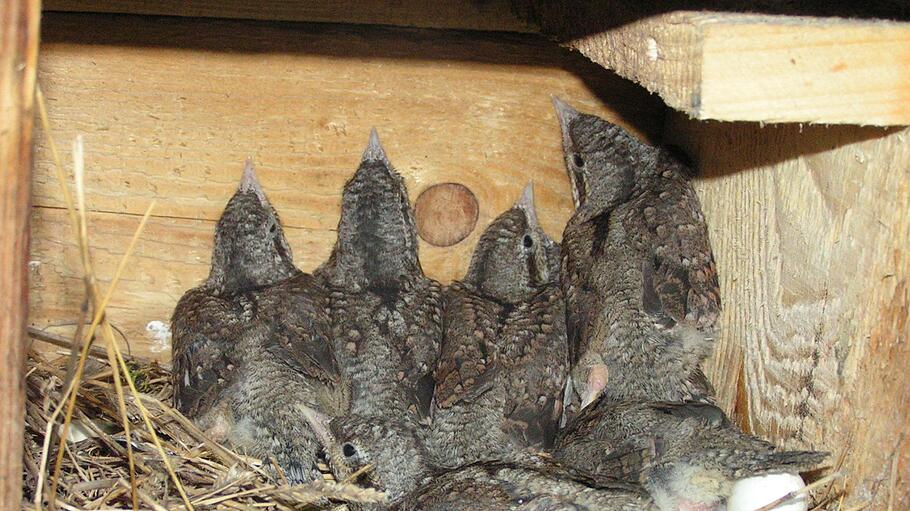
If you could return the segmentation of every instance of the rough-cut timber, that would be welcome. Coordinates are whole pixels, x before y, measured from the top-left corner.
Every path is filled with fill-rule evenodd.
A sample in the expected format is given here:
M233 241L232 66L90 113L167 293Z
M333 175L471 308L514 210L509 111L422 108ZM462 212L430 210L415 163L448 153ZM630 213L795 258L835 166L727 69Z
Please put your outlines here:
M536 5L528 15L540 24L541 30L600 64L660 95L668 105L694 118L734 121L837 123L886 126L910 124L910 23L821 17L693 11L665 11L643 12L640 6L624 1L570 2L527 2Z
M846 448L851 505L870 498L870 509L910 509L910 439L906 438L910 415L910 384L905 373L910 364L910 162L910 129L781 126L761 128L754 123L709 123L688 121L675 114L666 128L667 138L689 149L700 162L702 176L694 183L701 197L717 259L725 308L716 353L710 371L724 407L757 433L789 446L831 450L835 462Z
M0 509L16 509L20 507L22 487L22 458L24 398L23 374L26 318L28 310L27 262L29 234L29 215L32 149L31 140L40 12L38 0L8 0L0 4L0 241L0 349Z
M47 11L110 13L267 20L391 25L415 27L531 32L530 24L521 21L512 11L508 0L448 0L444 1L422 0L371 1L353 0L258 0L254 2L246 0L45 0L42 8Z
M558 237L573 207L549 94L558 94L586 110L620 122L646 135L660 132L664 110L657 97L538 36L333 25L276 24L264 22L46 13L39 76L49 101L49 113L58 145L65 147L77 132L85 136L87 169L86 182L93 256L102 287L106 286L139 216L153 198L158 200L155 212L109 307L109 319L128 336L134 354L170 360L164 327L179 296L207 276L214 224L235 187L245 158L252 155L264 188L282 216L298 264L308 272L327 257L334 242L341 188L356 168L371 127L376 127L392 162L403 174L413 201L434 183L463 183L475 194L478 205L477 227L462 241L448 248L421 242L421 259L428 275L448 282L463 275L480 231L511 204L532 179L541 221L548 234ZM43 135L37 132L31 276L31 324L41 327L76 321L83 290L78 252L68 226Z

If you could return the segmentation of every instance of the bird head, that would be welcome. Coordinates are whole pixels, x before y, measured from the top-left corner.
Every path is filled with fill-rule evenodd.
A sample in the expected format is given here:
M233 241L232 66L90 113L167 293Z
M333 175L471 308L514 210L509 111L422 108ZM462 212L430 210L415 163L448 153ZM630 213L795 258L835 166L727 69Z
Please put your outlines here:
M238 188L227 204L216 226L212 262L208 284L222 292L231 293L269 285L293 276L296 272L290 247L285 236L277 213L268 200L257 178L251 160L247 160Z
M638 140L621 127L594 115L581 113L558 98L554 96L553 101L561 129L566 169L571 182L573 198L577 210L583 212L590 211L595 214L624 200L638 180L656 167L652 163L658 154L658 150Z
M476 247L464 282L471 285L486 296L508 303L514 303L526 299L540 287L555 281L559 266L559 246L539 227L534 201L533 186L529 183L516 203L492 222L481 236Z
M397 288L402 277L423 273L418 260L415 223L403 180L390 163L374 129L371 134L357 171L344 187L341 216L338 227L338 238L329 265L331 278L334 284L358 288Z
M431 463L424 445L423 432L418 425L407 421L384 417L371 417L349 416L333 420L331 424L332 432L340 448L337 455L343 456L343 462L355 472L369 466L362 476L361 482L384 492L391 503L399 500L425 482L431 476Z

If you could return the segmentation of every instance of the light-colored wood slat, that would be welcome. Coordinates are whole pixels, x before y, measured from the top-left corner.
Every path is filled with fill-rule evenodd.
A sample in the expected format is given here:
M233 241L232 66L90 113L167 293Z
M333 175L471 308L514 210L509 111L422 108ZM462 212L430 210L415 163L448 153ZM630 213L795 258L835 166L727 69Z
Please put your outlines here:
M597 2L603 21L589 22L593 9L560 8L561 2L550 3L540 12L542 29L604 66L660 95L668 105L694 118L733 121L792 122L875 125L910 125L910 23L833 18L682 11L674 11L636 18L625 2Z
M758 434L790 447L811 447L833 451L832 464L846 448L852 503L871 498L870 509L885 509L893 497L895 510L910 507L910 445L905 437L910 419L910 386L903 370L910 365L910 321L910 252L910 130L849 127L765 127L744 123L709 123L689 121L674 114L665 135L691 150L701 162L703 176L695 182L707 219L719 267L724 305L723 328L710 372L719 392L722 405ZM897 464L898 484L891 487L892 464Z
M356 168L371 126L376 126L387 152L405 178L412 201L434 183L455 182L469 187L478 199L478 225L465 240L445 249L421 242L421 259L428 275L446 282L463 275L481 229L516 200L527 181L533 180L542 226L557 239L572 208L558 131L549 96L556 93L584 109L621 122L645 137L662 129L663 105L640 88L536 36L309 25L280 26L257 22L169 19L165 23L152 19L47 13L39 76L48 98L54 136L63 148L79 132L86 138L88 208L95 212L90 230L101 284L105 286L137 218L154 197L157 213L111 306L111 320L133 340L134 351L152 353L145 327L151 321L167 321L178 296L206 276L213 225L235 188L245 156L253 155L262 184L287 225L298 265L309 272L327 257L334 241L342 185ZM81 295L79 265L71 235L58 208L63 207L42 132L37 133L31 323L39 326L74 320ZM161 350L154 355L166 361L170 354Z
M150 220L107 310L111 324L126 336L132 354L169 362L169 339L159 335L161 331L155 329L156 322L167 326L174 306L184 291L200 283L208 274L214 222L206 220L159 218ZM83 288L79 251L65 209L34 207L32 212L33 242L29 267L31 298L31 323L54 332L67 333L73 330L73 322L77 321ZM96 273L103 289L108 285L139 220L137 216L114 213L94 213L89 216L89 232ZM327 257L334 239L334 232L325 230L313 231L289 227L286 232L299 265L311 269Z
M729 20L722 16L698 20L702 45L701 76L697 84L698 96L693 98L691 107L695 117L703 119L740 120L775 122L846 123L877 126L910 124L910 23L803 18L744 16Z
M240 0L45 0L42 8L47 11L110 13L267 20L391 25L416 27L525 32L531 31L530 25L520 20L513 12L508 0L447 0L442 2L423 0L369 1L355 0L315 1L283 0L259 0L255 2Z
M26 263L29 243L29 213L32 158L32 134L34 94L39 35L40 7L38 0L10 0L0 4L0 509L19 509L22 496L23 421L25 392L24 380L25 328L28 309L28 289Z

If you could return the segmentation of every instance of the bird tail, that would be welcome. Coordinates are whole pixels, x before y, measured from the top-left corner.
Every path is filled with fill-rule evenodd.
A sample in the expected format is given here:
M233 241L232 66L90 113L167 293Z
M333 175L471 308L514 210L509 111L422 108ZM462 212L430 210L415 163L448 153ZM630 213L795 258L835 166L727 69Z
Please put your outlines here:
M829 453L818 451L796 450L794 451L776 451L765 453L754 458L749 471L749 475L760 475L769 473L782 472L795 473L808 471L816 468L828 458Z

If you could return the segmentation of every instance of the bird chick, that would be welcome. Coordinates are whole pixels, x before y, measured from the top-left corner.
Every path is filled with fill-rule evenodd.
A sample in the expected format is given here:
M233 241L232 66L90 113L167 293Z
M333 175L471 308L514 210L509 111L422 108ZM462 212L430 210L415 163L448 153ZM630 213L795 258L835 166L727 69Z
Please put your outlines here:
M174 399L178 409L220 440L226 440L262 459L274 458L292 482L311 481L318 451L327 440L325 425L312 419L342 413L347 406L329 335L329 324L325 311L325 292L312 276L300 272L293 264L292 255L277 214L267 199L248 160L238 189L229 201L216 227L210 275L203 284L185 293L177 305L172 318Z
M355 472L360 471L364 473L357 482L384 492L389 504L394 504L419 487L429 482L438 471L439 463L426 447L426 427L406 418L402 419L391 416L369 417L352 415L331 421L331 431L336 443L340 448L332 451L332 455L342 457L338 460L332 460L335 464L345 465ZM376 506L361 506L367 510Z
M478 240L466 277L448 287L445 293L444 331L441 355L435 373L436 387L429 447L444 466L455 467L483 460L515 460L528 452L550 447L563 411L562 396L568 374L568 356L562 295L558 282L559 248L538 225L532 190L530 183L517 203L493 221Z
M391 419L369 420L348 417L332 421L332 430L341 446L345 463L355 470L370 466L360 482L386 492L388 508L403 510L495 510L502 509L547 510L591 509L638 511L655 509L650 499L639 486L612 481L599 481L596 486L573 472L544 458L529 457L520 463L485 462L472 464L450 471L439 465L440 461L426 447L425 430L411 422ZM370 510L379 506L361 506Z
M721 309L717 273L705 222L698 199L687 180L693 171L666 150L641 143L622 128L596 116L581 113L554 97L554 102L561 127L566 168L570 178L576 210L565 228L562 244L563 260L561 279L566 299L568 337L574 353L572 376L576 396L584 407L604 392L612 400L661 401L712 400L713 390L699 367L712 349L716 322Z
M344 187L337 240L330 259L315 272L330 292L329 309L335 346L344 376L351 384L351 414L366 417L393 417L419 421L427 418L433 390L432 371L438 356L442 330L440 285L424 275L418 258L416 231L412 211L403 180L390 163L373 129L358 169Z
M405 511L508 511L516 510L539 511L599 510L604 511L648 511L656 509L651 499L638 487L615 484L605 487L593 487L575 479L555 466L533 467L497 462L472 464L436 477L432 482L405 499L394 509Z
M730 422L719 408L705 403L665 403L617 402L603 398L585 409L558 435L554 451L554 459L596 480L601 477L618 478L643 484L661 510L708 511L722 511L734 485L738 480L774 473L796 473L814 468L826 458L826 453L810 451L781 451L769 443L741 432Z

